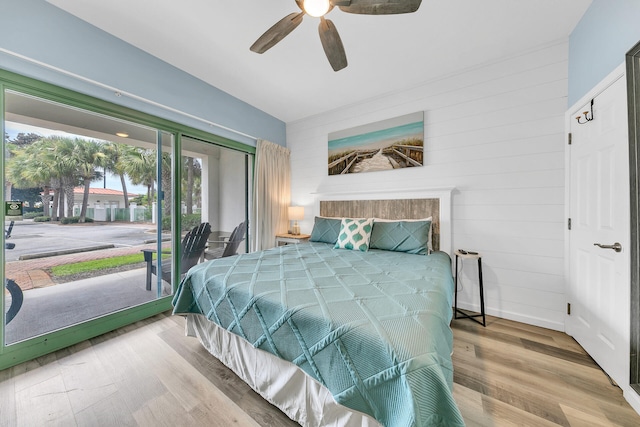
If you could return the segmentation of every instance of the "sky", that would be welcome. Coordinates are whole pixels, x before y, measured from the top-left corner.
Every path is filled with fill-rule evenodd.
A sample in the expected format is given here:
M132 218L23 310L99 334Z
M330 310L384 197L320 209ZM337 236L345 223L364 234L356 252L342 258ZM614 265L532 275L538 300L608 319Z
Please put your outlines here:
M423 140L424 136L424 111L416 112L338 131L331 132L328 136L328 147L329 155L344 151L348 151L357 149L376 148L376 149L385 147L399 140L405 139L416 138Z
M382 141L395 141L401 139L409 138L415 136L421 136L424 128L423 122L416 122L390 128L332 140L329 141L329 150L335 150L365 146Z

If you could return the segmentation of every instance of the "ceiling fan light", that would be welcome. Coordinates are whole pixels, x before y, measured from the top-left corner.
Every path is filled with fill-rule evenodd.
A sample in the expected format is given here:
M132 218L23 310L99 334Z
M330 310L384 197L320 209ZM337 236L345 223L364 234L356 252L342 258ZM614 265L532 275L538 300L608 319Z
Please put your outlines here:
M304 0L303 5L304 11L309 15L315 17L320 17L325 15L329 11L331 7L330 0Z

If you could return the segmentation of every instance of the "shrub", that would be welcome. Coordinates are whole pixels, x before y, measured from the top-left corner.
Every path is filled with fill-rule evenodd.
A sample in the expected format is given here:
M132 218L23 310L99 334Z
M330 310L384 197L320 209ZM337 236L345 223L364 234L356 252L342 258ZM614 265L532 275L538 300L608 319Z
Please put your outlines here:
M40 211L26 212L24 213L23 218L26 219L32 219L43 216L43 212L41 209Z
M33 217L34 222L46 222L51 221L51 217L47 216L39 216L34 218Z
M66 224L64 225L71 224L75 224L80 222L80 217L78 216L75 216L71 217L67 217L63 218L60 220L61 224ZM91 223L95 221L92 218L86 217L85 220L86 223Z
M79 221L79 217L65 217L60 219L60 223L65 225L69 224L78 223Z
M201 216L198 212L198 214L193 214L189 215L183 214L181 221L182 227L182 231L188 231L201 223ZM167 216L164 216L162 222L162 229L166 231L171 230L171 217Z
M182 218L182 229L185 230L190 230L195 227L201 223L201 218L200 214L193 214L189 215L183 215Z

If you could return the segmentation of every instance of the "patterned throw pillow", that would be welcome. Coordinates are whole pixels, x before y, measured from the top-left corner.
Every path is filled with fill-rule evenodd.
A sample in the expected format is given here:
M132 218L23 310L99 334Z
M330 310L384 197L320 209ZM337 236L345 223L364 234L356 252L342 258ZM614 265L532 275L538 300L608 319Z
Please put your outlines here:
M343 218L341 224L340 232L334 248L338 248L363 251L367 251L369 247L369 243L372 229L373 219L361 219Z

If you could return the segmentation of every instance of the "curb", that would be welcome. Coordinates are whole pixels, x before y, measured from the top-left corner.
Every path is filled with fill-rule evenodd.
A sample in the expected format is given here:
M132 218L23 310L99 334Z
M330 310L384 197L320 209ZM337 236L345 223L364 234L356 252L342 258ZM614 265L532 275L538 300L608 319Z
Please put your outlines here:
M18 260L22 261L55 256L72 254L93 251L107 249L115 248L115 245L111 244L103 245L81 248L65 250L28 254L21 255Z

